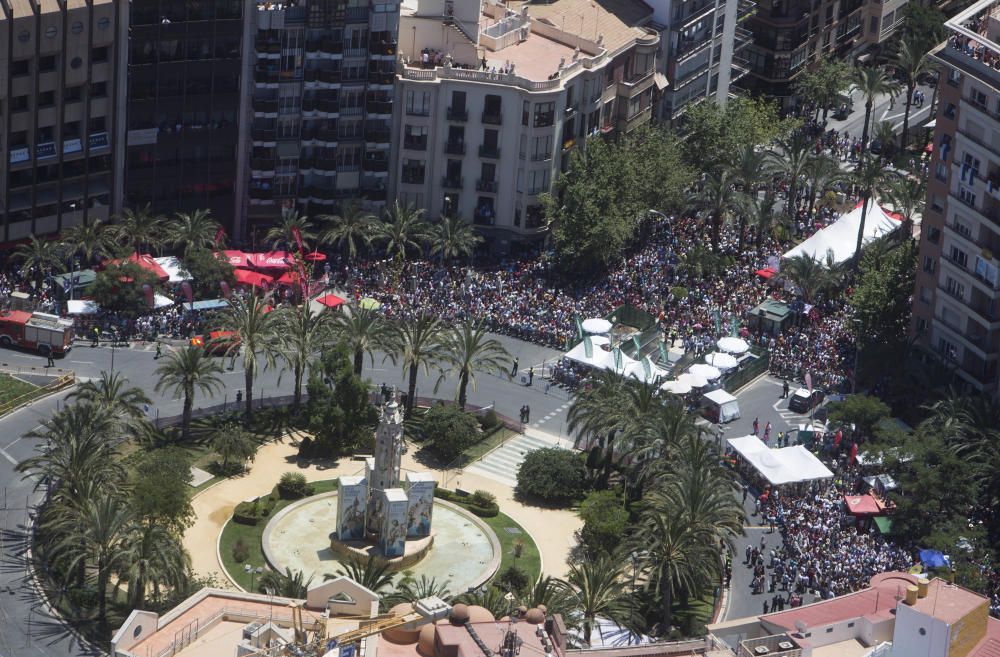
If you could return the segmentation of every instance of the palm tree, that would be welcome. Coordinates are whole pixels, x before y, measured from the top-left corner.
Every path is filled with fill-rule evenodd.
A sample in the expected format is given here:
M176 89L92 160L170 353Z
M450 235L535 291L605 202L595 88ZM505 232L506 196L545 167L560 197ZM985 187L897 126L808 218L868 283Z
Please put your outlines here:
M210 217L211 211L204 209L199 209L189 212L177 213L173 219L167 223L164 230L165 240L176 247L180 247L185 257L202 248L210 248L215 244L220 224Z
M735 213L740 211L742 206L740 194L734 190L734 181L731 173L726 170L718 174L710 174L688 198L688 209L693 212L705 212L711 221L712 233L712 250L718 253L721 230L724 223Z
M900 85L892 79L883 67L869 67L859 66L854 68L851 89L860 91L865 99L865 113L861 144L861 161L865 159L867 151L874 101L877 96L887 94L891 96L897 95L900 90Z
M122 579L128 582L128 599L130 607L138 609L143 608L147 591L152 587L154 600L158 600L160 586L167 586L176 591L184 589L191 574L191 564L189 555L176 535L163 525L156 523L143 524L136 523L126 537L123 543L125 549L119 574Z
M892 204L895 210L903 216L903 234L907 237L912 237L915 216L923 213L926 200L926 179L910 176L901 176L891 180L889 185L885 191L885 196Z
M229 462L232 460L240 464L242 470L248 460L252 460L256 451L256 446L253 441L238 424L228 424L217 431L211 443L213 449L223 460L222 465L222 472L229 473Z
M767 173L767 153L758 150L754 145L748 144L740 151L738 159L731 172L734 180L741 188L742 200L742 212L740 212L739 235L739 250L742 251L744 236L748 215L755 204L759 202L757 190L764 181Z
M116 251L116 247L109 224L99 219L95 219L86 223L78 224L64 230L62 234L62 242L70 256L78 255L82 257L87 267L103 257L113 255Z
M323 579L328 580L343 576L348 578L375 593L381 593L388 590L393 586L394 574L387 561L374 555L369 555L365 561L358 557L354 557L338 566L334 574L325 574Z
M384 219L375 226L375 240L381 243L386 253L387 257L405 261L410 253L420 253L427 233L427 227L422 218L423 209L417 209L413 204L401 205L398 200L386 209Z
M120 373L110 373L103 371L99 380L90 380L79 385L76 390L67 396L67 402L74 399L82 403L96 405L104 410L119 423L119 430L123 432L127 429L132 428L146 417L146 407L152 402L142 389L134 386L128 388L128 380Z
M811 215L814 208L817 195L836 183L844 180L848 177L841 167L838 161L827 155L821 155L811 158L806 168L805 175L809 183L809 201L808 210Z
M242 350L245 373L245 410L247 421L252 417L253 384L258 369L273 366L278 352L276 333L278 326L278 315L271 312L270 300L269 296L259 296L256 291L248 298L234 298L218 315L220 330L234 332L236 340L228 347L226 355L232 355Z
M458 406L464 411L467 401L467 388L471 384L474 390L476 386L475 371L495 371L507 369L511 363L510 355L500 342L490 337L483 325L466 321L446 332L442 340L442 361L448 368L443 369L435 387L435 391L447 374L458 374L459 380L457 394Z
M304 303L298 306L292 306L278 311L277 333L279 337L279 352L282 359L293 372L294 384L294 392L293 407L298 409L301 403L302 385L306 369L316 353L322 350L330 340L332 328L332 322L330 313L314 311L309 303Z
M860 220L853 263L855 273L860 266L867 214L873 197L880 188L889 187L896 174L886 170L878 160L873 160L863 157L852 177L855 185L859 190L863 199L861 220Z
M195 392L199 391L205 395L210 395L224 388L221 365L209 357L203 348L191 346L182 349L171 351L165 362L161 363L154 373L159 378L155 388L157 392L170 388L175 398L183 397L183 405L181 429L181 440L186 442L189 437Z
M897 70L904 75L906 96L901 141L901 147L905 149L908 145L909 121L913 95L918 82L919 78L930 73L934 68L925 51L917 40L911 36L900 41L899 48L892 61Z
M345 312L337 314L333 321L333 331L337 338L346 345L353 355L354 374L360 376L363 368L364 356L366 352L373 360L373 352L377 350L385 350L390 352L390 357L395 363L392 347L394 340L394 328L381 313L375 310L358 307L351 307Z
M125 209L110 228L112 233L119 243L129 245L135 253L142 254L144 246L155 247L161 243L163 226L163 218L150 210L150 205L149 204L137 210Z
M299 215L297 211L284 212L280 222L269 229L264 238L266 242L270 243L272 249L276 250L283 246L289 251L294 251L298 249L298 241L295 236L297 230L303 243L303 250L307 249L311 242L316 239L315 226L306 215Z
M33 272L34 276L36 293L41 293L47 270L62 268L64 260L64 252L62 244L56 241L40 239L30 234L28 242L21 244L15 249L11 257L14 262L20 263L23 269Z
M788 184L788 192L786 202L787 215L790 219L795 220L801 178L807 174L811 162L814 156L810 142L799 132L790 138L779 140L777 150L768 151L768 160L769 170L782 176Z
M787 228L787 219L782 221L781 217L776 216L774 211L775 199L774 192L769 190L763 199L755 198L746 209L747 222L750 228L754 229L758 256L762 255L767 237L773 238L777 236Z
M513 602L508 596L506 591L497 586L491 586L487 585L461 594L455 597L453 602L486 608L496 619L512 614Z
M600 555L582 562L571 564L568 575L562 583L572 594L572 600L576 613L582 617L582 628L584 642L589 645L592 631L598 617L606 618L620 623L625 619L627 606L625 602L624 567L625 560L604 554Z
M442 264L452 260L471 257L475 249L483 240L467 222L457 216L442 215L439 221L431 225L428 231L429 250L431 255L438 255Z
M440 582L434 577L428 577L422 574L418 579L405 571L396 590L390 597L396 601L413 603L429 597L437 597L446 602L451 599L452 595L448 587L448 581Z
M258 588L259 591L282 597L302 599L306 597L308 589L312 582L313 576L306 579L302 570L293 570L287 567L284 573L270 569L260 577Z
M367 246L371 241L376 219L373 215L365 211L356 200L344 205L339 214L329 215L321 215L318 219L326 227L321 234L320 241L337 246L342 250L349 264L356 258L359 245Z
M415 402L415 396L418 373L422 369L425 374L429 374L431 367L437 365L441 359L442 339L444 331L440 318L422 313L415 318L399 322L396 327L396 341L395 350L399 355L404 373L408 375L407 398L405 411L407 418L411 415Z
M803 254L789 258L783 263L781 272L782 276L793 283L799 288L803 300L807 303L814 303L818 294L829 288L830 282L830 273L823 263L809 255Z

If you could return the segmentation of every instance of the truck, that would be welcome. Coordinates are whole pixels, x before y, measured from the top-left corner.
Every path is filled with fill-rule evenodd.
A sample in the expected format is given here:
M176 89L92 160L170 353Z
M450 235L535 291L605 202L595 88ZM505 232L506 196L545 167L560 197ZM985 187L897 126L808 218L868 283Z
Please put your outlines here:
M30 350L34 350L43 355L65 355L71 349L74 335L73 328L73 321L51 314L18 310L0 311L0 345L7 347L18 347Z

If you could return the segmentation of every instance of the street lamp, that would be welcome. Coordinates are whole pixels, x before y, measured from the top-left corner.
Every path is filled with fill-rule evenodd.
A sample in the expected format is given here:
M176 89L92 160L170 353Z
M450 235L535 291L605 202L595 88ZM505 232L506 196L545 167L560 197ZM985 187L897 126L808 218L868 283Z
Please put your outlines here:
M856 328L855 352L852 381L852 394L856 393L859 368L860 355L862 339L862 320L855 317L852 321Z
M248 563L244 565L244 571L250 575L251 580L250 589L251 594L254 590L253 584L255 575L259 575L263 572L263 568L259 566L255 568L250 564Z
M633 551L628 554L632 565L632 578L631 589L629 598L630 612L630 626L628 629L628 642L630 646L632 642L632 635L635 627L634 618L635 588L635 584L637 572L637 564L639 556L638 552ZM637 636L637 643L639 642Z

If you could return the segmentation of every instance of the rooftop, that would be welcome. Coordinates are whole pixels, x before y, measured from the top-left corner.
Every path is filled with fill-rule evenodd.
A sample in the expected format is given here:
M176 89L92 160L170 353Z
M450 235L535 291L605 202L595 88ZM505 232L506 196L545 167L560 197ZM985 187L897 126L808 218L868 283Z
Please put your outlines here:
M949 624L953 624L977 608L988 604L988 599L976 593L953 584L939 578L935 578L929 582L927 595L917 600L913 608L920 612Z
M1000 620L989 618L987 622L986 634L970 651L966 657L1000 657Z
M526 2L525 0L512 0L507 6L519 12L523 6L528 6L529 15L560 29L578 34L595 42L602 35L604 47L612 53L629 44L638 37L646 36L646 32L639 27L650 19L654 10L642 0L555 0L547 4Z
M952 33L946 46L950 52L957 50L997 70L1000 66L997 60L1000 55L1000 0L982 0L964 10L945 22L945 28Z

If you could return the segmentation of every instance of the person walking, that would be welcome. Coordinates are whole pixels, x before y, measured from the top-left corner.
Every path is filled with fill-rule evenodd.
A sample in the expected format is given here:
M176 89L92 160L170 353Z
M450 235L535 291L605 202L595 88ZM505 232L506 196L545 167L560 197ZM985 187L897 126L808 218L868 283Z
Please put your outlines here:
M786 399L788 396L790 387L788 381L784 379L782 389L782 399Z
M748 496L749 489L748 485L744 482L742 485L742 501L745 505L746 500Z
M158 360L161 357L162 353L162 344L160 341L156 341L156 350L154 358Z
M530 422L530 406L526 404L525 405L525 424L529 424Z
M100 333L100 329L95 325L92 330L92 338L93 336L91 347L95 347L99 346Z
M759 421L757 417L754 418L752 427L753 431L752 432L754 436L758 435L759 427Z
M515 357L510 374L511 379L516 376L519 368L519 361L517 357Z
M55 367L53 351L50 348L46 353L47 359L47 363L46 368Z
M529 367L527 386L532 386L533 382L534 372L533 367Z

